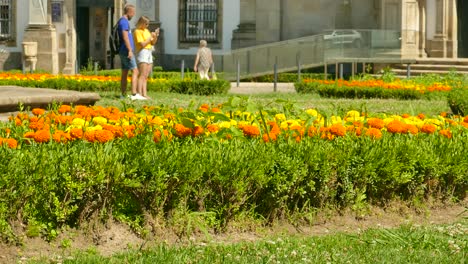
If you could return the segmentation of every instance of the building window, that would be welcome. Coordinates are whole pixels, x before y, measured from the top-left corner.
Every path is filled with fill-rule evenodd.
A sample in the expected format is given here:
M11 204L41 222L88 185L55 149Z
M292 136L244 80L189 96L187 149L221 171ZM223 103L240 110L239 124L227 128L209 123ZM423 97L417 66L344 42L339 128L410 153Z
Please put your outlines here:
M13 19L12 14L12 0L0 0L0 41L11 40L12 38L12 30L13 26L12 23Z
M61 1L52 1L51 4L51 8L52 22L55 23L59 23L63 22L62 15L63 6L63 2Z
M202 39L204 39L211 43L216 43L220 41L219 34L219 18L218 14L219 8L219 0L181 0L179 18L179 42L184 43L194 43L198 42Z

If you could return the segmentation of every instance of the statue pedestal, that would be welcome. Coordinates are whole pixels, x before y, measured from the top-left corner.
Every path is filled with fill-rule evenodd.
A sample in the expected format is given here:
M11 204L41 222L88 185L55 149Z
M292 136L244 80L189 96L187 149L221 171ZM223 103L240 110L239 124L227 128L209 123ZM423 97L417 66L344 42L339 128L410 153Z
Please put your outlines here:
M45 25L30 25L26 28L23 40L25 42L37 42L37 61L36 68L38 69L47 71L53 74L59 74L58 63L58 59L57 36L56 31L54 27L49 24Z

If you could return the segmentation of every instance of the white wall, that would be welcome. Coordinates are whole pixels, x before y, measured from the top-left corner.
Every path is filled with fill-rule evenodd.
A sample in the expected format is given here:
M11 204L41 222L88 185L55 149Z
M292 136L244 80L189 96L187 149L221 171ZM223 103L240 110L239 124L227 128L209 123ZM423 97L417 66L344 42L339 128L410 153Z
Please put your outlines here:
M198 46L195 44L193 48L187 49L178 49L178 1L172 0L160 0L160 13L161 27L164 31L164 44L165 54L184 55L191 55L196 53ZM222 49L213 49L213 54L218 54L232 50L231 49L232 31L237 28L237 26L240 22L240 0L223 0L223 30L222 34L223 38Z

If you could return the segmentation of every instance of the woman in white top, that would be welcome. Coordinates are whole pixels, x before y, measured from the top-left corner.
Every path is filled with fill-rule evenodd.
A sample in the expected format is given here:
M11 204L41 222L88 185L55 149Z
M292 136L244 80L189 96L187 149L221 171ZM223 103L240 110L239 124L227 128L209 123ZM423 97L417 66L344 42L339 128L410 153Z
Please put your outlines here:
M208 74L211 66L213 63L212 53L210 49L207 47L207 43L205 39L200 41L200 46L197 53L194 68L195 72L199 71L200 79L205 79L209 80L210 79Z

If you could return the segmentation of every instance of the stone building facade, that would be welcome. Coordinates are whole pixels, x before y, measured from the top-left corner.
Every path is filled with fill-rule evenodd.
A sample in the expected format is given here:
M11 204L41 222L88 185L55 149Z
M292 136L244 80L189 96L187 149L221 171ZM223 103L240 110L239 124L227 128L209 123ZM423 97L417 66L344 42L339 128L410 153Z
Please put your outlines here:
M81 68L91 66L88 62L97 61L101 68L119 67L118 58L112 59L109 55L108 36L112 26L121 15L124 3L133 3L137 8L137 17L132 21L133 25L140 15L147 15L152 21L150 28L161 27L162 35L156 51L157 63L167 68L178 68L184 59L187 66L191 66L200 39L207 39L215 55L219 56L235 49L293 39L322 33L327 30L342 29L352 29L364 31L375 30L391 30L399 32L402 56L409 58L431 57L444 58L468 57L468 1L464 0L125 0L0 0L0 70L22 69L22 43L34 41L38 43L38 60L36 68L56 73L74 74Z

